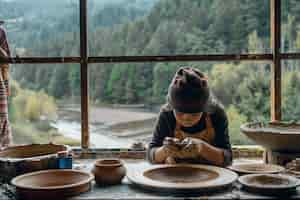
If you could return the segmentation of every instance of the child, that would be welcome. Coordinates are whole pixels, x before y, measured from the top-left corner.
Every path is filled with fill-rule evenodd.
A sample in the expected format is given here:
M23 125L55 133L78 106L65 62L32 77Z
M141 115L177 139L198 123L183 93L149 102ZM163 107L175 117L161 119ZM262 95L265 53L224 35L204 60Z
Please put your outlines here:
M152 140L149 145L148 152L148 160L152 163L166 163L173 164L177 162L187 162L209 164L226 167L232 163L232 152L228 134L228 122L226 114L222 106L213 99L208 86L208 81L204 74L197 69L189 67L181 67L176 73L169 87L167 98L167 104L163 106L159 115L154 131ZM165 144L166 138L169 142L170 138L178 138L184 146L181 148L174 148L174 145Z

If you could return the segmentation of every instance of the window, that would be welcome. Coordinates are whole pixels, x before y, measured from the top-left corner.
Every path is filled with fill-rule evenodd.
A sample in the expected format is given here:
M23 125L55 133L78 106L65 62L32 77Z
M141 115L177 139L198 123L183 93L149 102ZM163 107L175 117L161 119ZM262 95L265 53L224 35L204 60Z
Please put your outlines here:
M299 60L294 60L290 61L283 61L282 66L282 116L283 120L288 121L298 121L299 123L300 109L300 95L299 97L300 89L300 69Z
M91 0L45 1L41 7L38 3L32 3L29 14L24 12L23 2L0 0L0 16L5 22L4 27L7 31L12 51L12 57L8 59L0 58L0 62L15 64L11 67L14 80L21 83L21 88L38 92L43 89L47 95L51 84L42 89L37 81L43 82L47 80L37 76L32 68L45 70L44 73L38 69L41 77L50 72L54 73L58 69L68 69L67 75L57 74L56 81L65 81L63 86L55 91L55 102L68 101L78 109L67 109L76 119L67 119L76 131L76 140L81 126L82 147L87 148L90 142L92 147L127 147L134 139L121 136L124 123L109 124L109 117L122 114L129 117L128 108L140 114L137 118L146 116L150 125L157 112L153 107L163 104L167 85L176 67L186 64L198 65L212 77L212 88L218 97L226 107L228 113L241 120L232 120L236 128L243 121L262 120L281 120L281 105L286 114L285 99L291 95L283 91L289 76L290 66L298 66L297 61L300 57L297 48L290 44L297 40L298 28L293 26L290 32L291 16L297 16L297 0L266 0L262 1L234 0L225 3L220 0L185 0L151 0L131 1L123 0L101 1ZM63 93L70 95L64 98L58 94L61 88L71 88ZM19 16L27 20L26 26L19 25ZM34 32L29 34L24 33L24 38L20 38L20 30ZM226 90L222 90L221 84L230 85ZM259 89L260 93L252 93L251 88ZM140 130L133 130L131 134L138 135ZM245 105L254 105L258 106L250 109ZM289 59L295 59L294 64L290 65ZM117 132L110 135L109 128ZM110 108L109 114L102 107ZM233 80L240 80L240 84L235 84ZM284 114L283 119L291 119ZM22 54L17 52L17 48L21 49ZM25 4L29 4L34 1L26 1ZM35 77L25 75L33 73ZM149 127L145 132L149 136ZM113 138L106 141L108 135ZM237 137L236 143L242 143ZM290 40L290 33L295 34ZM273 104L268 104L270 97ZM293 25L299 20L293 20ZM63 113L67 107L63 106ZM140 109L146 107L147 111ZM152 110L149 114L149 106Z
M80 146L81 136L80 116L81 111L80 106L80 66L77 64L57 64L53 65L47 64L24 64L20 65L10 65L10 82L11 94L9 98L9 115L13 136L13 140L14 144L48 143L51 142L62 144L66 144L74 146Z
M51 1L35 1L31 0L25 1L12 1L0 0L0 19L5 21L4 25L7 32L12 56L29 57L56 57L79 56L79 43L80 39L79 30L79 0L61 1L57 0Z
M239 128L241 124L250 121L268 121L270 114L270 64L265 62L243 62L237 63L229 62L225 63L215 62L170 62L158 63L136 63L94 64L89 66L90 120L90 128L91 146L99 148L129 148L133 142L149 142L152 136L153 127L157 116L162 105L166 103L166 97L169 85L175 73L179 67L188 65L198 68L208 75L210 86L217 100L221 102L224 106L229 119L229 126L232 143L237 145L246 144L253 144L241 134Z
M300 50L300 34L299 30L300 24L299 22L300 18L300 7L299 5L300 1L298 0L285 0L287 1L282 1L282 13L281 17L282 21L281 29L282 31L281 46L282 52L287 53L287 52L292 53L299 52Z
M202 0L198 1L190 0L173 0L151 1L147 0L137 1L122 1L112 0L110 4L96 3L99 1L90 1L88 10L89 18L89 56L107 56L176 55L215 54L269 53L270 51L270 30L269 11L270 6L268 0L255 1L235 0L226 1L218 0L213 1L209 0Z

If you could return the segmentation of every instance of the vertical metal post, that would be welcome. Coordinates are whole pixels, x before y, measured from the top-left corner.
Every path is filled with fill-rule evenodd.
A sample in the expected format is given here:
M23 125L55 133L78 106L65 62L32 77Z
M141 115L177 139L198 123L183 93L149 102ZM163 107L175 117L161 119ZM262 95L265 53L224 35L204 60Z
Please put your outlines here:
M89 118L88 114L89 104L88 83L88 71L87 42L87 0L80 0L80 51L81 61L80 65L81 89L81 146L84 150L85 149L89 148Z
M271 48L273 56L271 71L271 120L274 121L280 121L281 119L281 62L280 53L281 46L280 48L281 42L281 0L270 0L271 8Z

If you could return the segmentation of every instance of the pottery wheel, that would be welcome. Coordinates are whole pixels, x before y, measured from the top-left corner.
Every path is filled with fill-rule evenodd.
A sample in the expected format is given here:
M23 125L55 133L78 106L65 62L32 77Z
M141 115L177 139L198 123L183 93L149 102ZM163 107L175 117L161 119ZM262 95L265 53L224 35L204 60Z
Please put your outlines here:
M156 190L160 191L164 189L167 190L194 190L198 191L210 189L215 189L227 186L231 184L237 180L238 176L236 173L226 169L214 166L205 165L185 164L177 164L173 165L156 165L152 166L142 169L138 169L130 170L127 175L128 179L133 183L144 188L149 189Z

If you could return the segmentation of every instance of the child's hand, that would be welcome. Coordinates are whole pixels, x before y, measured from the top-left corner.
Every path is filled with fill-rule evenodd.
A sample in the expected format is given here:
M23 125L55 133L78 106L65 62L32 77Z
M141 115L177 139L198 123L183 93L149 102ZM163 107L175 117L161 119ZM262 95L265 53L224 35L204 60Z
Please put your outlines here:
M176 138L168 137L166 137L163 142L163 148L165 152L167 157L169 156L173 157L177 157L178 152L179 154L180 148L178 145L180 142L181 141Z
M203 148L203 144L205 143L203 140L195 138L187 137L182 142L184 145L180 152L180 157L183 158L196 158L200 156Z
M164 144L162 147L166 157L178 157L178 155L180 152L180 151L176 146L168 144Z
M176 164L176 162L175 158L174 158L170 156L166 158L165 163L166 164Z

